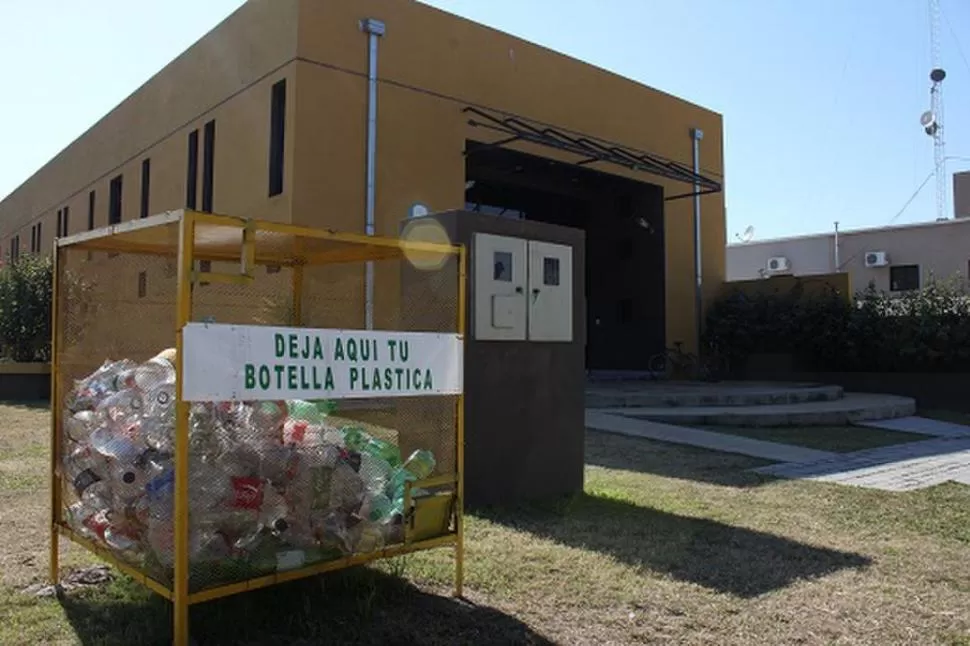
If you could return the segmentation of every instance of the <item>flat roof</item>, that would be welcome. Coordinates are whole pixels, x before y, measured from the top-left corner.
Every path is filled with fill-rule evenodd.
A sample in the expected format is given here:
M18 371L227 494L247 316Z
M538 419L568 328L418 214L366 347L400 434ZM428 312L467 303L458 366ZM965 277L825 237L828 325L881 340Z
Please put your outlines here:
M919 222L896 225L890 225L867 227L853 229L839 230L839 236L847 236L871 233L948 226L963 224L970 225L970 217L950 218L938 221ZM730 247L746 247L783 242L826 238L834 236L834 230L828 232L779 237L760 240L753 240L749 242L731 242L726 245Z

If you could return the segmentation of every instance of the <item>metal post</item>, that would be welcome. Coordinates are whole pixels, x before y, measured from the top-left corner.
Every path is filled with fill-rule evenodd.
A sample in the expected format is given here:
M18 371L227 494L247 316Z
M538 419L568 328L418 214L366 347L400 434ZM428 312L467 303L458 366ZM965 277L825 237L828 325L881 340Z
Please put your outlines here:
M840 260L839 239L839 222L835 220L834 227L834 267L835 265L834 273L839 273L841 266Z
M180 222L176 311L176 345L179 367L176 371L175 493L173 514L174 520L174 548L175 556L172 593L173 613L173 643L177 646L188 646L189 640L189 501L188 497L189 459L189 404L182 399L183 372L180 368L184 359L183 328L191 320L195 226L194 213L185 211Z
M701 211L700 195L701 187L696 181L694 185L693 212L694 244L695 312L695 329L696 351L699 357L701 351L701 343L703 323L703 300L702 289L703 279ZM703 136L703 130L694 127L691 131L693 162L693 169L696 176L700 174L699 146Z
M458 396L456 411L457 438L456 455L456 492L457 498L455 503L456 519L455 567L455 597L463 598L464 569L464 494L465 432L464 421L465 411L464 392ZM459 272L459 289L457 331L462 339L462 352L464 353L467 342L466 336L467 278L467 249L463 244L458 256Z
M53 278L51 316L51 421L50 440L51 444L50 479L50 507L50 582L55 586L59 584L59 526L62 522L61 513L61 479L60 475L61 463L61 432L62 420L61 395L59 385L61 368L60 363L58 338L60 326L59 300L60 280L60 269L59 248L55 239L53 251L53 265L52 272Z
M366 150L366 171L365 230L367 235L371 236L375 235L376 184L376 156L378 97L378 72L379 38L385 34L386 28L384 22L371 18L360 21L360 29L368 35L368 92ZM365 321L366 329L373 329L374 321L374 266L372 260L366 263L365 288Z

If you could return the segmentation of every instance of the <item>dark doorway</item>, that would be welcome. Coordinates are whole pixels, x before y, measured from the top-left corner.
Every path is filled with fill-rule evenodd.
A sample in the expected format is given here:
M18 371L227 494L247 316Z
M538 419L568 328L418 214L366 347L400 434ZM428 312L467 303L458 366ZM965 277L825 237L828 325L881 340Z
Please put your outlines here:
M647 371L650 357L663 349L665 342L665 269L662 188L581 167L506 149L484 147L468 141L469 154L466 159L466 209L503 217L520 218L583 229L586 234L587 335L586 366L588 370Z

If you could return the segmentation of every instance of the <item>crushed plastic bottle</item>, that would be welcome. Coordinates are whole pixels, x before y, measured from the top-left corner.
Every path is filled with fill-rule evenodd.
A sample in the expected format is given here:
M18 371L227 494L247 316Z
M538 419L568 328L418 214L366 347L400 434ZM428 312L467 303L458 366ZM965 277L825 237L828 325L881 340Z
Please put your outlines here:
M188 521L190 564L209 563L227 565L226 571L284 571L343 554L372 552L403 539L403 497L405 484L429 477L436 469L434 456L429 451L415 451L405 462L396 443L369 433L360 425L341 426L333 416L332 401L293 401L193 403L189 408ZM129 360L107 361L89 376L77 381L64 402L61 463L56 468L64 480L65 520L73 529L127 561L165 570L159 576L170 576L174 560L175 436L176 403L174 351L166 351L141 364Z

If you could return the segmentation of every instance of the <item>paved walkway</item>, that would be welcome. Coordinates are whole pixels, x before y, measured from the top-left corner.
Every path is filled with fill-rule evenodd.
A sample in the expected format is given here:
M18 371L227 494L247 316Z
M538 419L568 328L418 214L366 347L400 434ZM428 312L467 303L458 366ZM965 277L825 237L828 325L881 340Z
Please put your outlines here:
M630 436L681 444L782 462L790 463L818 461L834 457L833 453L789 445L746 438L732 435L665 424L627 417L594 410L586 410L586 426L591 429Z
M970 485L970 427L914 417L868 423L866 426L937 436L929 440L840 454L649 421L619 414L604 410L586 410L586 426L590 429L744 455L782 462L753 470L782 478L808 479L890 491L910 491L952 481Z
M909 491L929 487L951 480L970 484L970 437L958 438L943 438L884 447L840 455L819 461L797 464L780 464L754 469L758 472L786 478L816 480L890 491Z
M860 425L887 430L892 430L911 433L922 434L937 437L970 437L970 427L963 425L914 416L883 420L863 422Z

